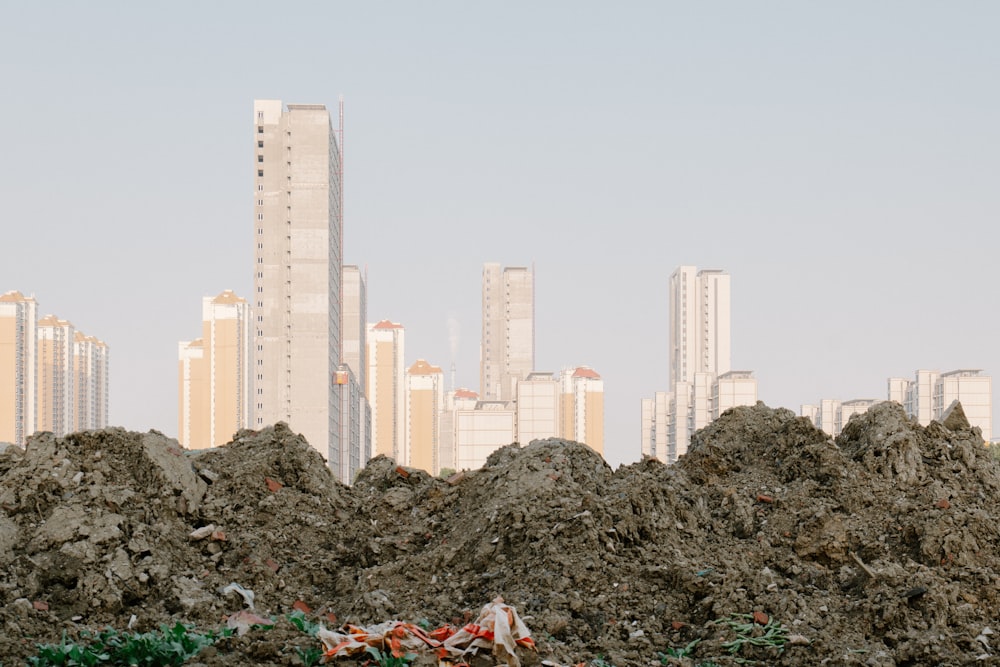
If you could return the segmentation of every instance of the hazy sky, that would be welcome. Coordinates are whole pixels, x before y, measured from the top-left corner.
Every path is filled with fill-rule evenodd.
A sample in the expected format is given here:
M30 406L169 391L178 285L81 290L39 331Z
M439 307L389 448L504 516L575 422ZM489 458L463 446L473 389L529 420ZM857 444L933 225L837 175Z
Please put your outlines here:
M253 98L336 105L341 92L346 100L345 259L369 270L369 321L389 318L406 326L406 363L422 358L446 368L450 365L449 317L459 324L458 383L478 389L481 266L488 261L536 267L536 357L540 371L587 364L603 375L606 394L606 457L613 464L639 459L639 399L668 388L668 275L681 263L726 270L732 275L733 366L755 371L762 401L794 409L822 398L885 398L887 376L911 377L917 368L1000 370L997 249L1000 195L1000 2L978 1L571 2L176 2L6 2L0 27L0 188L3 234L0 287L36 295L40 314L54 313L111 345L111 423L177 435L177 343L200 335L201 298L228 289L249 297L252 280Z

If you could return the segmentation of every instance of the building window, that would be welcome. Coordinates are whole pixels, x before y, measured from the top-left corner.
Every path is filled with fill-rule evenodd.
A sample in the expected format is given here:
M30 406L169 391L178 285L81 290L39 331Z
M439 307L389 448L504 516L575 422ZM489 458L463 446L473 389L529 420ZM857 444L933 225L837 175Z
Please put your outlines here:
M258 221L263 221L263 215L264 214L260 213L258 215Z
M262 169L260 170L258 170L258 177L263 177L264 173Z
M263 163L264 159L263 155L258 155L258 161L259 163Z
M261 192L263 191L263 186L262 184L258 184L258 191Z
M259 140L258 143L258 148L262 148L264 147L264 143L263 140Z
M264 129L263 126L259 125L258 124L257 130L258 134L262 134L264 133Z

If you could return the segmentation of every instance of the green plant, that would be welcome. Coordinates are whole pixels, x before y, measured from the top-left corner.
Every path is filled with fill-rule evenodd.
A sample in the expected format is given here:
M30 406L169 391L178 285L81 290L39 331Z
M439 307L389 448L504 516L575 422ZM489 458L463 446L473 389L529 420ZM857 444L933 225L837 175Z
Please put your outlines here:
M402 656L395 656L389 651L384 652L374 647L369 646L365 651L371 655L375 663L381 667L406 667L418 657L415 653L408 653Z
M695 639L682 648L667 648L665 652L657 652L661 664L663 665L667 664L667 659L672 657L675 658L684 658L692 655L695 647L700 643L701 639Z
M65 630L59 644L38 645L38 655L28 658L28 664L34 667L64 666L71 667L90 667L108 661L110 656L102 650L104 646L90 647L68 642Z
M321 627L320 625L311 621L306 617L305 613L300 610L296 610L287 615L287 619L299 630L312 636L315 637Z
M756 623L752 614L733 614L726 618L715 622L729 626L736 633L736 640L725 642L721 645L731 654L737 654L744 645L771 648L776 648L780 654L788 640L788 629L770 617L764 625ZM757 632L755 628L761 629Z
M227 629L217 634L212 632L202 633L194 632L190 626L178 623L173 626L161 626L160 631L122 634L113 629L107 629L95 635L81 633L81 643L68 642L65 632L59 644L38 645L38 655L28 658L28 664L32 667L95 667L103 664L116 665L160 667L180 665L220 638L231 636L231 631Z
M319 662L323 655L323 651L321 648L311 647L306 649L296 648L295 650L305 667L311 667Z

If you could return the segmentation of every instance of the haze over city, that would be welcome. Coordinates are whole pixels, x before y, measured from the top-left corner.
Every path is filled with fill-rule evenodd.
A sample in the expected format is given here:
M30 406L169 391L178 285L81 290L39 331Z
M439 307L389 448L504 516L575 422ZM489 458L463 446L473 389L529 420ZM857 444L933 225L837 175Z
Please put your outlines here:
M368 268L368 322L390 319L406 326L406 360L456 367L458 386L478 387L481 280L484 262L535 267L536 367L553 371L586 363L605 381L605 456L613 464L639 459L639 399L668 388L668 277L679 264L726 270L732 278L732 365L755 372L761 401L794 409L822 398L884 398L889 376L912 377L914 369L998 368L995 260L1000 96L999 7L993 3L634 3L624 6L585 2L478 6L459 3L282 5L183 2L160 6L23 4L8 8L0 32L0 77L5 83L0 119L8 130L0 176L5 207L0 292L17 289L111 347L111 424L177 435L177 342L198 335L202 298L229 289L248 298L252 283L252 101L267 98L335 107L345 95L345 262Z

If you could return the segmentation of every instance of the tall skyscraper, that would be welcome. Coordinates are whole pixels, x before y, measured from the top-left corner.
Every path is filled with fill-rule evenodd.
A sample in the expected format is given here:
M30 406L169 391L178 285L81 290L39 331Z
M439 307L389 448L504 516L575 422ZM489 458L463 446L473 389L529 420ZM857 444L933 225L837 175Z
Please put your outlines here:
M250 314L248 302L227 289L215 297L204 297L202 305L202 337L194 341L180 342L179 347L179 395L178 440L187 448L208 448L227 443L237 431L250 425L250 374L249 353Z
M109 360L108 347L103 341L76 330L74 337L74 360L73 365L75 410L73 431L100 429L107 427L109 395L108 379L109 371Z
M27 437L35 431L36 399L36 346L37 304L34 298L25 296L16 290L0 295L0 442L8 442L23 446Z
M369 327L367 339L368 349L368 398L371 409L371 433L372 457L384 455L392 458L402 465L408 465L409 459L406 434L405 405L404 327L400 324L384 320Z
M254 323L254 413L257 427L284 420L327 459L331 448L339 448L341 404L335 386L335 375L340 362L341 344L342 181L340 148L325 105L284 105L278 100L257 100L254 104Z
M407 431L409 458L408 465L436 474L440 471L440 414L444 407L444 375L441 368L432 365L420 358L408 370L406 376L407 396L406 401Z
M730 317L730 276L722 270L697 270L692 266L681 266L670 277L670 382L695 382L695 373L707 373L714 377L731 370Z
M516 382L525 378L534 370L534 281L533 270L526 267L506 267L502 269L498 263L486 263L483 268L482 301L482 327L480 385L481 400L513 400L516 396Z
M366 465L371 453L371 410L367 398L367 356L366 289L365 278L357 266L344 266L342 278L343 305L342 310L342 363L338 372L336 386L340 394L341 410L341 433L339 451L331 448L329 463L335 475L345 484L351 484L357 472Z
M50 431L60 437L72 432L74 424L74 395L73 364L75 329L72 324L53 315L48 315L37 321L37 361L38 367L36 431Z
M698 270L692 266L681 266L670 276L669 333L669 392L656 392L653 399L644 399L641 410L642 452L671 464L686 452L692 433L704 427L729 407L756 403L756 382L750 371L731 371L730 275L720 270Z

